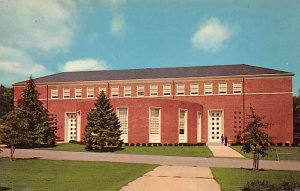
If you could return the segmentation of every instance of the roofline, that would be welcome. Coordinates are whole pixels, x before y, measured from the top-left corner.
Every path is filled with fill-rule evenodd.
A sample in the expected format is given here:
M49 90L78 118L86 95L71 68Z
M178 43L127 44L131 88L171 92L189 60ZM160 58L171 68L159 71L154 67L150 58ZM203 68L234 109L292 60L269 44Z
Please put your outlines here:
M296 74L289 72L285 72L287 73L269 74L263 74L243 75L239 75L219 76L213 76L193 77L184 77L164 78L157 78L139 79L135 79L115 80L105 80L85 81L75 81L55 82L48 82L36 83L36 85L47 85L66 84L70 84L87 83L112 82L129 81L133 80L134 81L148 81L163 80L168 81L177 80L192 79L190 80L197 79L210 79L214 78L218 79L235 78L247 78L262 77L266 78L270 77L286 77L290 76L291 77L295 75ZM22 86L26 85L27 81L21 81L23 82L19 82L12 85L13 87L18 86Z

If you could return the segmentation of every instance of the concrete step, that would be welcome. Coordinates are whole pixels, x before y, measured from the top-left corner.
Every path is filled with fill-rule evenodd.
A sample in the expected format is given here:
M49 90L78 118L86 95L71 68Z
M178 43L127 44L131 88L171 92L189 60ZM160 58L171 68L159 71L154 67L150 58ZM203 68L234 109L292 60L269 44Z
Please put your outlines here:
M224 146L224 144L220 142L207 142L206 145L209 146Z

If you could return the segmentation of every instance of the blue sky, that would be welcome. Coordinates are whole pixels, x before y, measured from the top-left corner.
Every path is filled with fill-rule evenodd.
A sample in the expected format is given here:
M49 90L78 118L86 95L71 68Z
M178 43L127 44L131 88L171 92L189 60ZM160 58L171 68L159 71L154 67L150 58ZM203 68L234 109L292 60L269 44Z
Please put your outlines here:
M52 0L39 1L25 0L21 1L5 0L0 2L0 82L8 86L17 81L25 80L31 74L36 77L63 71L86 70L119 69L154 67L165 67L232 64L244 63L264 67L294 72L294 90L295 94L300 88L300 0L290 0L286 1L276 0L243 1L237 0L217 1L211 0L115 0L104 0L58 1Z

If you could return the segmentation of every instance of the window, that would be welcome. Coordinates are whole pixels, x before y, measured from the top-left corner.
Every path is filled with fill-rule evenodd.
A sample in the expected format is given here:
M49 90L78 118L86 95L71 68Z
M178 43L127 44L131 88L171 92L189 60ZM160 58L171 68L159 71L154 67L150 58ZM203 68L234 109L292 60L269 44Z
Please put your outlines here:
M70 88L64 88L63 91L63 98L70 98Z
M89 98L93 98L94 96L94 88L87 88L87 97Z
M191 84L190 87L190 95L198 95L199 93L199 88L198 84Z
M159 134L160 132L160 109L158 108L151 108L150 111L150 134Z
M106 87L99 87L99 94L103 91L106 95Z
M130 97L131 95L131 86L125 86L124 89L124 97Z
M137 96L144 96L145 92L144 91L144 86L137 86Z
M127 134L128 132L128 115L127 108L118 108L117 111L118 116L121 127L120 129L122 134Z
M153 96L157 96L158 94L158 86L156 85L151 85L150 88L150 95Z
M58 97L58 89L54 88L52 89L51 90L51 99L57 99Z
M185 88L184 84L177 84L176 88L178 89L176 89L177 95L185 95Z
M170 96L171 94L171 85L163 85L163 95L166 96Z
M180 110L179 117L179 134L185 134L186 126L186 117L187 111L185 110Z
M242 83L233 83L233 94L241 94L242 92Z
M112 87L111 90L111 96L114 97L118 97L119 95L119 87Z
M81 98L82 96L82 88L75 88L75 98Z
M227 94L227 83L219 83L219 94Z
M204 95L212 95L213 93L213 87L212 83L205 83L204 86Z

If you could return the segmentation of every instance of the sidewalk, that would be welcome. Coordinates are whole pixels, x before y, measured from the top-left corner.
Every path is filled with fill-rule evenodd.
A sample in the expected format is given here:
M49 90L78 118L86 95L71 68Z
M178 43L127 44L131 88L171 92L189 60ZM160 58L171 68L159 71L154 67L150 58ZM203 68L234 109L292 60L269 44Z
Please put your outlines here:
M231 148L227 146L221 145L208 145L208 147L212 152L214 157L219 157L236 158L244 158L244 156L239 153Z
M157 190L172 191L221 191L219 184L215 181L211 172L208 167L199 167L177 166L160 166L149 172L125 186L119 191L153 191Z
M214 157L210 158L198 157L189 157L167 156L140 155L128 154L99 153L89 152L80 152L58 151L37 150L27 149L17 149L15 152L15 158L32 158L34 157L42 159L53 160L67 160L90 161L106 161L113 162L134 163L157 164L161 165L184 166L211 167L238 168L252 168L252 159L238 158L220 158ZM285 170L300 171L300 162L292 161L276 161L260 160L260 167L264 169ZM3 149L4 151L0 156L9 157L9 149Z

